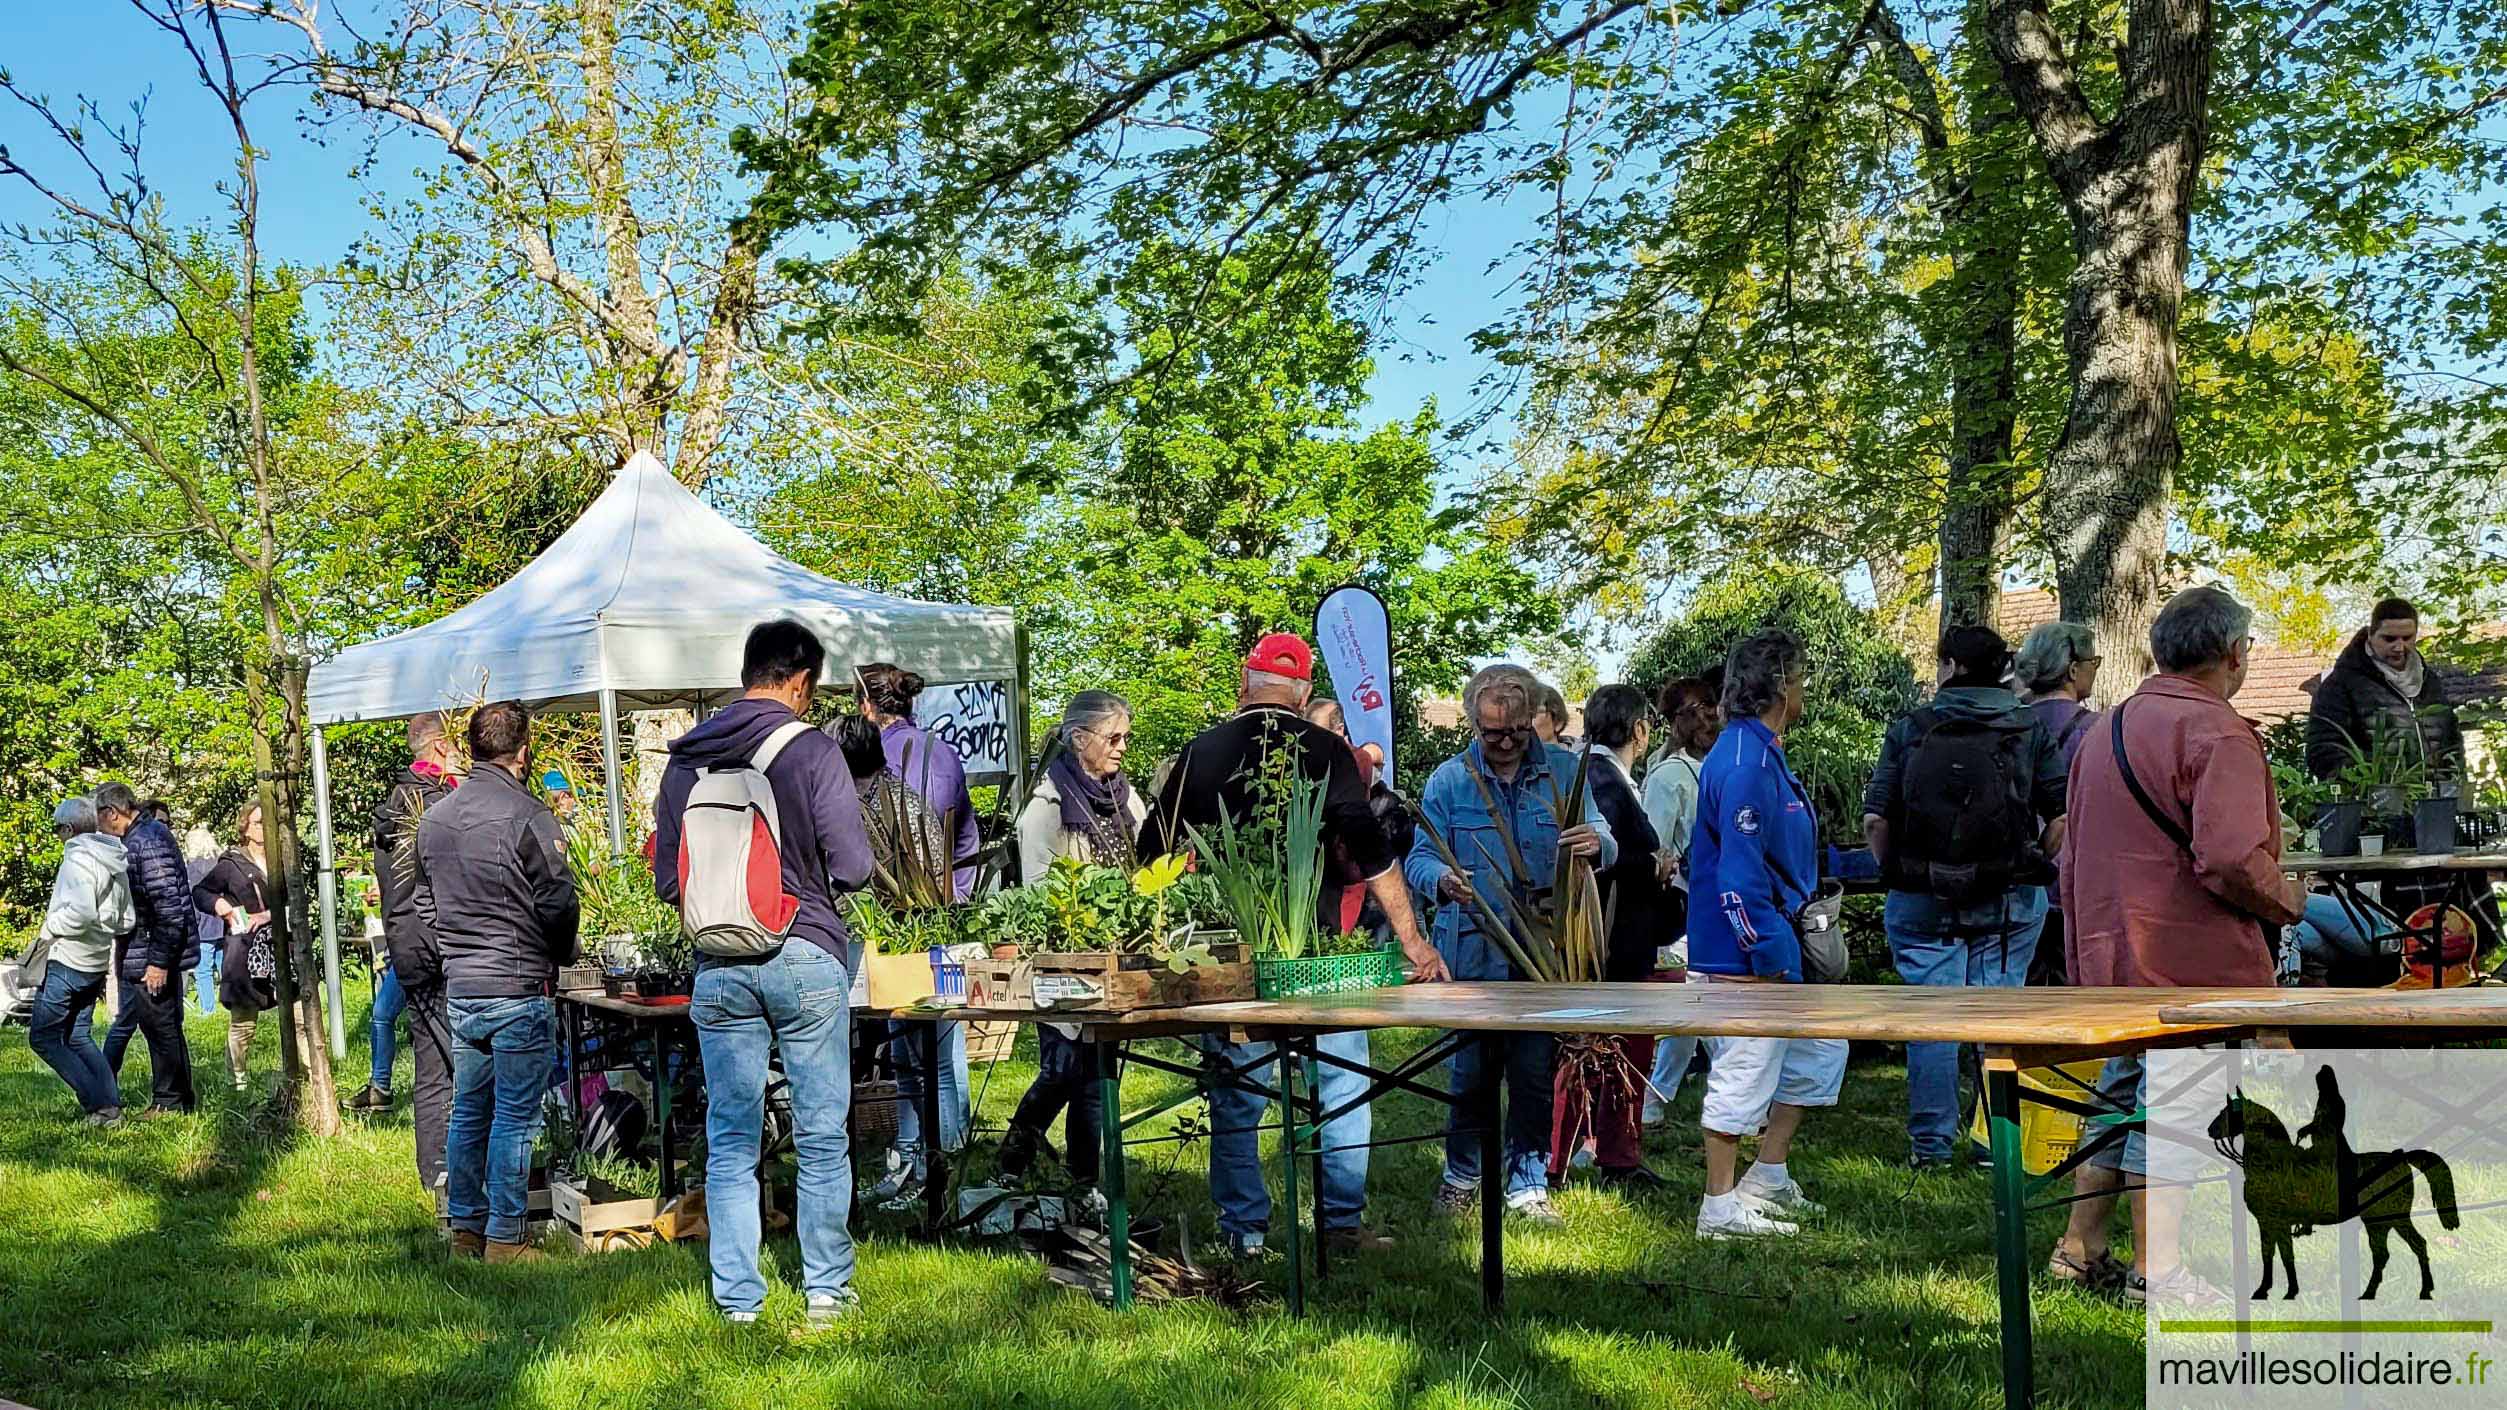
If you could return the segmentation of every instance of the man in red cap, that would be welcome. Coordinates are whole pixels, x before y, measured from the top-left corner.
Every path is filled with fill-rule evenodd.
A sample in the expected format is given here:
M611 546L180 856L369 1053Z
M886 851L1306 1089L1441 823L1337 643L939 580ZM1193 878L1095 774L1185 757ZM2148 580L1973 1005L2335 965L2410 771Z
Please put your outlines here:
M1322 848L1342 847L1394 928L1417 983L1449 978L1444 963L1417 925L1406 883L1369 806L1367 789L1355 755L1341 737L1301 714L1312 692L1313 652L1307 642L1290 633L1271 633L1257 643L1243 665L1238 711L1193 739L1180 754L1154 801L1139 843L1144 858L1189 849L1193 830L1209 833L1223 816L1246 825L1261 807L1256 785L1276 751L1287 750L1297 777L1325 785ZM1264 1097L1224 1087L1212 1093L1210 1184L1222 1233L1239 1255L1261 1251L1271 1210L1257 1148ZM1319 1223L1331 1248L1347 1251L1381 1249L1391 1241L1362 1227L1372 1114L1362 1104L1324 1127ZM1326 1110L1339 1109L1365 1094L1367 1079L1331 1064L1316 1064L1313 1077ZM1253 1069L1269 1057L1270 1044L1239 1045L1205 1037L1202 1045L1238 1071ZM1370 1062L1368 1035L1364 1031L1323 1036L1320 1049L1345 1061ZM1318 908L1320 925L1336 929L1343 887L1338 870L1327 866Z

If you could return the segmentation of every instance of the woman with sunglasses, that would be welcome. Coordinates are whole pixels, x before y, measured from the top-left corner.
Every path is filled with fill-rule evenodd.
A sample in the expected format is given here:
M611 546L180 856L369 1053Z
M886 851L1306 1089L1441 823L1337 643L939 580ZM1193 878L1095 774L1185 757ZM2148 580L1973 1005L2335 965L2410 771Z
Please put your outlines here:
M1045 763L1017 824L1022 881L1029 886L1041 883L1056 860L1067 858L1129 872L1137 865L1136 840L1148 808L1122 771L1131 733L1131 708L1121 696L1091 689L1074 695L1045 745ZM1100 1174L1102 1125L1094 1046L1078 1041L1076 1028L1042 1024L1039 1033L1039 1073L1015 1110L1000 1150L1003 1174L1022 1177L1030 1168L1053 1120L1067 1109L1064 1160L1073 1177L1093 1188Z

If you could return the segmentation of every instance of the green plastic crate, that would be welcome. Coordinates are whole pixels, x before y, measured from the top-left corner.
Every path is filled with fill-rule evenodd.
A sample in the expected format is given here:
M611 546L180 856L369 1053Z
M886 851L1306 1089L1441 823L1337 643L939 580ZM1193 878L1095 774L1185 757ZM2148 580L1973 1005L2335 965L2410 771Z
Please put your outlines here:
M1393 950L1374 950L1355 953L1297 958L1259 957L1254 960L1257 996L1263 999L1277 999L1398 986L1404 982L1401 953Z

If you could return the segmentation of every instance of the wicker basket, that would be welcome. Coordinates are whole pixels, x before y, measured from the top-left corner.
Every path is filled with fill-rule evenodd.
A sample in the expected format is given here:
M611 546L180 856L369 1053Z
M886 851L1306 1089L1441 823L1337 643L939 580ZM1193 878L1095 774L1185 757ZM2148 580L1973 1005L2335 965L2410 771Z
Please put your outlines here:
M1354 953L1297 958L1259 957L1254 962L1258 998L1271 999L1328 994L1395 986L1403 983L1402 956L1394 950L1372 950Z
M1020 1024L1013 1020L988 1022L968 1022L967 1027L967 1051L970 1064L991 1064L1009 1059L1014 1052Z
M884 1151L893 1146L897 1136L901 1101L901 1086L893 1080L873 1079L854 1083L850 1111L851 1139L855 1160Z

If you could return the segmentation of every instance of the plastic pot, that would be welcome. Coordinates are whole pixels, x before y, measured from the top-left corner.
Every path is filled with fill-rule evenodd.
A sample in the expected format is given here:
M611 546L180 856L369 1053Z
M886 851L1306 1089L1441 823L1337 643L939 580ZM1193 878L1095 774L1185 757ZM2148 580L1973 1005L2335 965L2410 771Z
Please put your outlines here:
M2451 854L2457 845L2458 798L2453 796L2423 798L2415 803L2413 817L2416 849L2423 854Z
M2328 857L2346 857L2358 854L2365 807L2363 801L2333 802L2325 806L2319 817L2321 855Z

